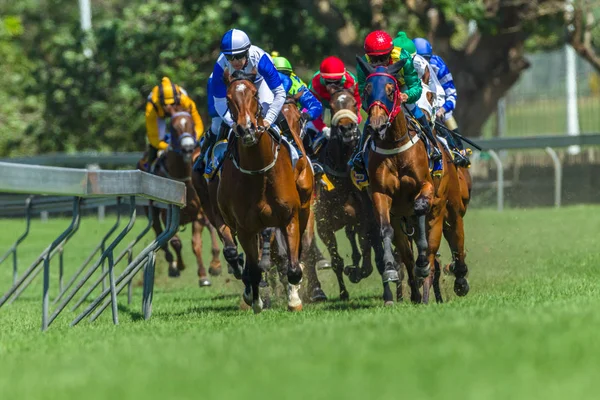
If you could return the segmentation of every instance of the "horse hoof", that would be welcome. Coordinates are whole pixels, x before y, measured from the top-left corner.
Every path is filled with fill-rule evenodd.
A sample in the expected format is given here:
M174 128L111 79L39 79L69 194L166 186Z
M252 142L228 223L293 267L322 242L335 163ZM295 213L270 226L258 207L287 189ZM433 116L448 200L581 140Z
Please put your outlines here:
M175 268L169 267L168 274L168 276L173 278L180 277L180 272L179 270Z
M262 310L263 308L263 303L262 298L261 300L259 296L258 301L252 302L252 308L255 314L259 314Z
M288 284L287 290L288 304L288 311L298 311L302 310L302 302L300 298L299 293L300 286L298 285Z
M327 297L323 290L319 287L317 287L313 289L311 299L312 302L322 302L327 301Z
M394 301L385 301L384 304L384 306L388 307L393 306L394 306Z
M220 276L222 272L222 268L221 266L215 267L210 266L208 270L209 274L212 276Z
M264 288L268 287L268 283L263 279L261 279L260 283L259 281L259 286L260 288Z
M343 301L349 301L349 293L346 291L344 291L340 293L340 300Z
M272 305L270 296L265 296L264 300L263 301L263 309L266 310L271 309Z
M457 278L455 281L454 286L454 290L457 296L458 296L462 297L467 295L470 289L468 282L466 278Z
M202 287L206 287L211 286L211 283L209 279L205 278L200 278L199 281L199 286Z
M317 270L321 270L328 269L332 268L332 267L331 263L327 260L326 259L322 259L317 262L316 265Z
M362 273L360 269L356 267L352 267L348 266L350 267L345 267L349 269L348 272L347 276L351 283L355 284L359 283L362 279Z
M382 279L384 283L389 282L397 282L401 279L399 279L398 271L394 268L390 268L385 270L382 275Z

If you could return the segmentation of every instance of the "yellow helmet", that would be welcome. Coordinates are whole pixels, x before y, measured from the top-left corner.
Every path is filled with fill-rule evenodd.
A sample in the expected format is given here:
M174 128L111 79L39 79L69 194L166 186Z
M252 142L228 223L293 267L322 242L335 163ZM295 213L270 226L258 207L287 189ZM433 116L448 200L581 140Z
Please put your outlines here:
M173 104L178 105L180 102L181 93L179 87L171 82L171 80L167 77L163 77L160 84L158 86L159 94L158 92L159 101L161 105L168 105Z

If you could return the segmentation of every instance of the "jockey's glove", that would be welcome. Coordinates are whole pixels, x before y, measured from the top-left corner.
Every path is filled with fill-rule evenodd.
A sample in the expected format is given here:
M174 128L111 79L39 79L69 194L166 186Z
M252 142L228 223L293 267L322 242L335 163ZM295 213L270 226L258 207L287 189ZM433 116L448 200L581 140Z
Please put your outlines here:
M302 112L300 118L301 123L303 120L305 123L310 121L311 119L311 118L310 114L306 113L307 112Z
M330 139L330 131L331 131L330 127L324 127L322 131L323 135L326 139Z

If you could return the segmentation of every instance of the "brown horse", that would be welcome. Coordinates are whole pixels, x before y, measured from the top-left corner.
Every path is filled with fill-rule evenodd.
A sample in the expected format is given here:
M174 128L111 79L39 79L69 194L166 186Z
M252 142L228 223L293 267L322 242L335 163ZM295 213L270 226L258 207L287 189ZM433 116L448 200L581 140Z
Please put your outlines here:
M433 279L431 265L435 265L435 257L440 244L445 213L448 187L448 176L443 174L436 189L430 173L426 147L414 130L410 132L401 105L401 92L395 74L403 67L406 60L402 60L389 67L379 67L375 69L360 58L356 58L367 77L364 93L369 116L369 121L366 128L373 139L368 150L368 161L367 168L376 218L381 228L381 237L384 248L384 263L380 269L384 284L384 302L391 305L393 298L389 286L390 281L399 282L391 242L395 242L397 252L407 268L412 302L429 301L429 292ZM407 234L404 222L407 218L416 219L418 256L415 264L412 252L412 246ZM424 279L423 296L419 293L419 282Z
M443 225L443 234L451 250L453 261L444 268L445 272L455 276L454 290L457 295L464 296L469 292L469 286L466 277L468 269L465 263L464 238L465 238L463 216L464 218L470 200L472 181L468 169L456 166L452 161L449 149L442 145L445 156L444 172L448 180L446 210ZM436 258L433 282L434 292L438 303L443 301L439 286L440 266ZM425 69L425 72L421 79L427 86L429 83L429 69ZM436 192L439 192L442 179L434 178L434 185ZM429 90L426 94L428 103L433 105L433 93ZM430 122L433 116L426 110L422 110Z
M314 206L317 219L317 230L320 237L326 245L332 258L332 266L338 282L341 300L349 300L349 295L343 276L344 271L349 277L351 282L356 283L371 274L373 269L371 258L371 245L369 239L369 230L372 225L373 217L369 218L372 213L372 208L367 194L358 190L351 181L348 163L360 136L358 124L358 109L356 100L350 90L332 88L330 104L332 117L330 138L319 153L319 162L322 166L328 179L332 185L318 185L318 199ZM352 266L344 268L344 262L338 251L335 233L344 227L352 249ZM360 237L361 251L356 242L356 235ZM362 252L362 267L358 267L361 260Z
M243 298L257 314L264 307L259 296L259 286L262 276L262 271L259 265L259 235L265 228L272 227L281 229L287 246L289 266L287 273L288 281L291 285L299 285L303 272L299 261L302 247L301 239L308 224L310 207L303 204L296 186L296 171L293 167L290 153L276 133L264 128L261 106L258 99L258 92L254 84L255 75L236 71L231 76L227 69L222 77L227 86L227 99L234 123L234 136L230 147L233 152L232 157L224 159L217 197L218 205L225 223L237 237L246 254L246 263L243 276L245 287ZM303 173L311 174L310 168L306 168ZM308 182L312 184L312 178Z
M202 231L206 226L210 230L212 242L212 258L209 269L210 274L218 275L221 269L219 257L219 250L214 227L209 222L200 206L199 199L191 183L191 172L193 160L198 156L199 150L196 146L196 139L194 131L194 124L189 110L177 105L169 106L171 114L171 143L164 155L159 158L156 163L155 173L160 176L183 182L186 186L186 206L181 210L180 227L192 223L192 246L197 262L199 282L200 287L211 285L202 258ZM166 260L169 264L169 276L178 277L185 266L181 253L182 245L179 237L176 235L169 241L176 254L177 260L175 261L166 244L163 248ZM162 233L166 218L166 211L152 206L153 220L153 228L157 236ZM144 170L139 162L138 169Z

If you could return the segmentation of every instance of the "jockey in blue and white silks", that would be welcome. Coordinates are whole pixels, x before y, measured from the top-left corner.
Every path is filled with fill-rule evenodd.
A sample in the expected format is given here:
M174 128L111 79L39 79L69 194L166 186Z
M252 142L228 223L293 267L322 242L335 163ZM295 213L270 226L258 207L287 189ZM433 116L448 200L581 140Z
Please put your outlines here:
M444 90L445 96L445 101L443 105L437 112L437 118L443 118L445 126L452 132L459 134L458 126L456 121L453 116L453 112L456 106L457 100L457 91L453 80L453 76L442 58L434 54L430 43L425 38L415 38L413 40L418 54L427 60L431 66ZM462 140L455 140L459 152L455 156L455 164L465 167L471 166L467 156L470 152L469 148L465 151L462 145Z
M246 33L237 29L232 29L225 33L221 42L221 53L214 67L211 87L216 111L226 124L231 127L234 123L229 112L226 97L227 88L222 78L226 68L232 73L238 69L249 74L256 67L257 73L254 83L258 91L258 98L263 110L263 122L265 126L273 125L277 119L287 96L278 73L269 54L258 47L252 45Z

